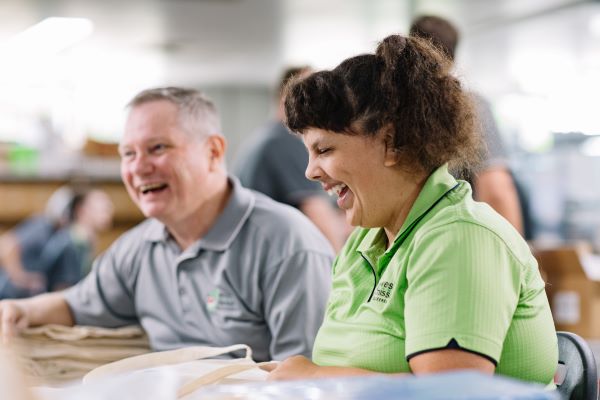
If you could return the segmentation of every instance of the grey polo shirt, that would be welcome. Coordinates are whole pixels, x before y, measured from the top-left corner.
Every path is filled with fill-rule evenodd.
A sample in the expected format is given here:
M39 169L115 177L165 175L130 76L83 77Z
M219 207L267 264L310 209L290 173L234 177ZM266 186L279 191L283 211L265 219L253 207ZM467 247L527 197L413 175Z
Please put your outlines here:
M234 165L234 171L244 186L265 194L275 200L298 208L308 198L315 196L322 196L326 197L320 183L308 180L304 174L308 163L308 153L300 138L290 133L282 122L274 121L265 126L246 143L244 143L237 156Z
M484 168L488 168L492 167L501 166L508 167L508 158L500 132L492 111L490 103L477 93L472 93L473 98L482 131L482 137L487 149L487 153L484 162Z
M295 354L310 356L315 335L322 321L330 286L330 269L334 255L326 239L299 211L274 201L261 194L242 187L235 178L230 178L233 188L231 198L213 227L204 237L182 252L161 223L152 219L146 220L123 235L95 261L92 272L81 282L64 293L77 324L115 327L139 322L146 331L153 349L162 350L192 345L224 346L239 343L249 344L256 360L282 359Z

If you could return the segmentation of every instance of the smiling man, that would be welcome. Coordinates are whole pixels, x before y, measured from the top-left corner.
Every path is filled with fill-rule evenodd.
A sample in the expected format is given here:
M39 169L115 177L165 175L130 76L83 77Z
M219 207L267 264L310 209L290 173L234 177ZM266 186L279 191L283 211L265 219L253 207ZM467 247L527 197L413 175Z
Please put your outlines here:
M123 138L120 147L122 179L132 199L148 219L124 234L95 262L92 272L78 285L64 292L39 296L26 300L0 302L0 315L4 338L13 335L28 326L55 323L67 325L79 324L112 327L138 323L147 331L153 349L161 350L193 345L224 346L242 342L251 346L256 360L281 359L294 354L310 355L315 335L322 320L329 289L332 251L324 237L299 211L276 202L259 193L243 188L236 179L228 175L224 164L226 143L221 133L218 114L213 104L197 91L178 88L160 88L143 91L132 100Z

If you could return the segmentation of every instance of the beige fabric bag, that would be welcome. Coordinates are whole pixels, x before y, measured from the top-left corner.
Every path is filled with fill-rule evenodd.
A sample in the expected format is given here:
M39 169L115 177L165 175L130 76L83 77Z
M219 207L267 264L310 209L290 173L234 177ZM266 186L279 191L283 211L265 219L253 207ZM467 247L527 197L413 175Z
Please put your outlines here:
M271 363L255 363L252 359L252 353L249 346L240 344L218 348L214 347L195 346L169 351L150 353L125 359L99 367L87 374L83 379L84 384L100 381L112 375L117 375L140 370L159 367L172 366L185 383L178 390L177 397L179 398L189 395L196 390L205 385L220 383L243 383L261 381L266 379L267 373L261 370L259 374L243 377L238 374L251 370L258 370L259 366ZM234 360L207 359L239 350L245 350L247 355L243 358Z
M70 327L59 325L47 325L38 327L26 329L19 338L15 338L15 345L21 356L25 373L35 385L51 385L79 379L89 371L101 365L125 358L146 353L151 351L147 338L143 330L137 326L132 326L114 329L83 326Z

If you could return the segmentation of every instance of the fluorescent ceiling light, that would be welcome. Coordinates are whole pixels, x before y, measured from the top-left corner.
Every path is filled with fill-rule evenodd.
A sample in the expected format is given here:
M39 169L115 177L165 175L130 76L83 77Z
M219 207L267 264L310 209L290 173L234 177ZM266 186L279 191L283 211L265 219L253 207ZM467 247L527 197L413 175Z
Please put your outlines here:
M27 29L11 38L4 47L3 52L8 52L14 55L19 55L27 57L36 57L56 54L65 49L77 43L90 35L93 31L93 24L90 19L82 18L74 18L50 17Z

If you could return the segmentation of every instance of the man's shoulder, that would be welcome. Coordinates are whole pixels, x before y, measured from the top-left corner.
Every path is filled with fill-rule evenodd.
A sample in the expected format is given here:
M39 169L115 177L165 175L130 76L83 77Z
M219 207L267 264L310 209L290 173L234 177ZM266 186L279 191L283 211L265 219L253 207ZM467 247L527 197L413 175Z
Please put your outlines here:
M133 252L143 247L146 243L150 243L154 240L160 240L161 236L164 235L164 226L159 222L153 219L145 219L137 225L126 231L114 241L112 247L116 249L121 248L128 249L128 251Z
M288 205L276 201L262 193L251 189L246 190L250 190L255 200L253 211L250 217L252 221L276 230L284 230L292 232L305 228L314 228L311 222L297 209Z
M103 268L110 265L114 271L122 277L133 282L136 280L137 272L142 265L150 250L154 239L159 240L161 232L164 232L164 226L156 220L151 219L147 219L121 234L109 247L109 248L97 257L95 263L99 263Z
M303 214L299 210L287 205L276 201L261 193L249 189L256 200L248 221L248 228L253 234L261 236L268 241L274 244L283 245L291 250L297 250L310 249L327 253L331 253L331 249L327 240L311 221Z

